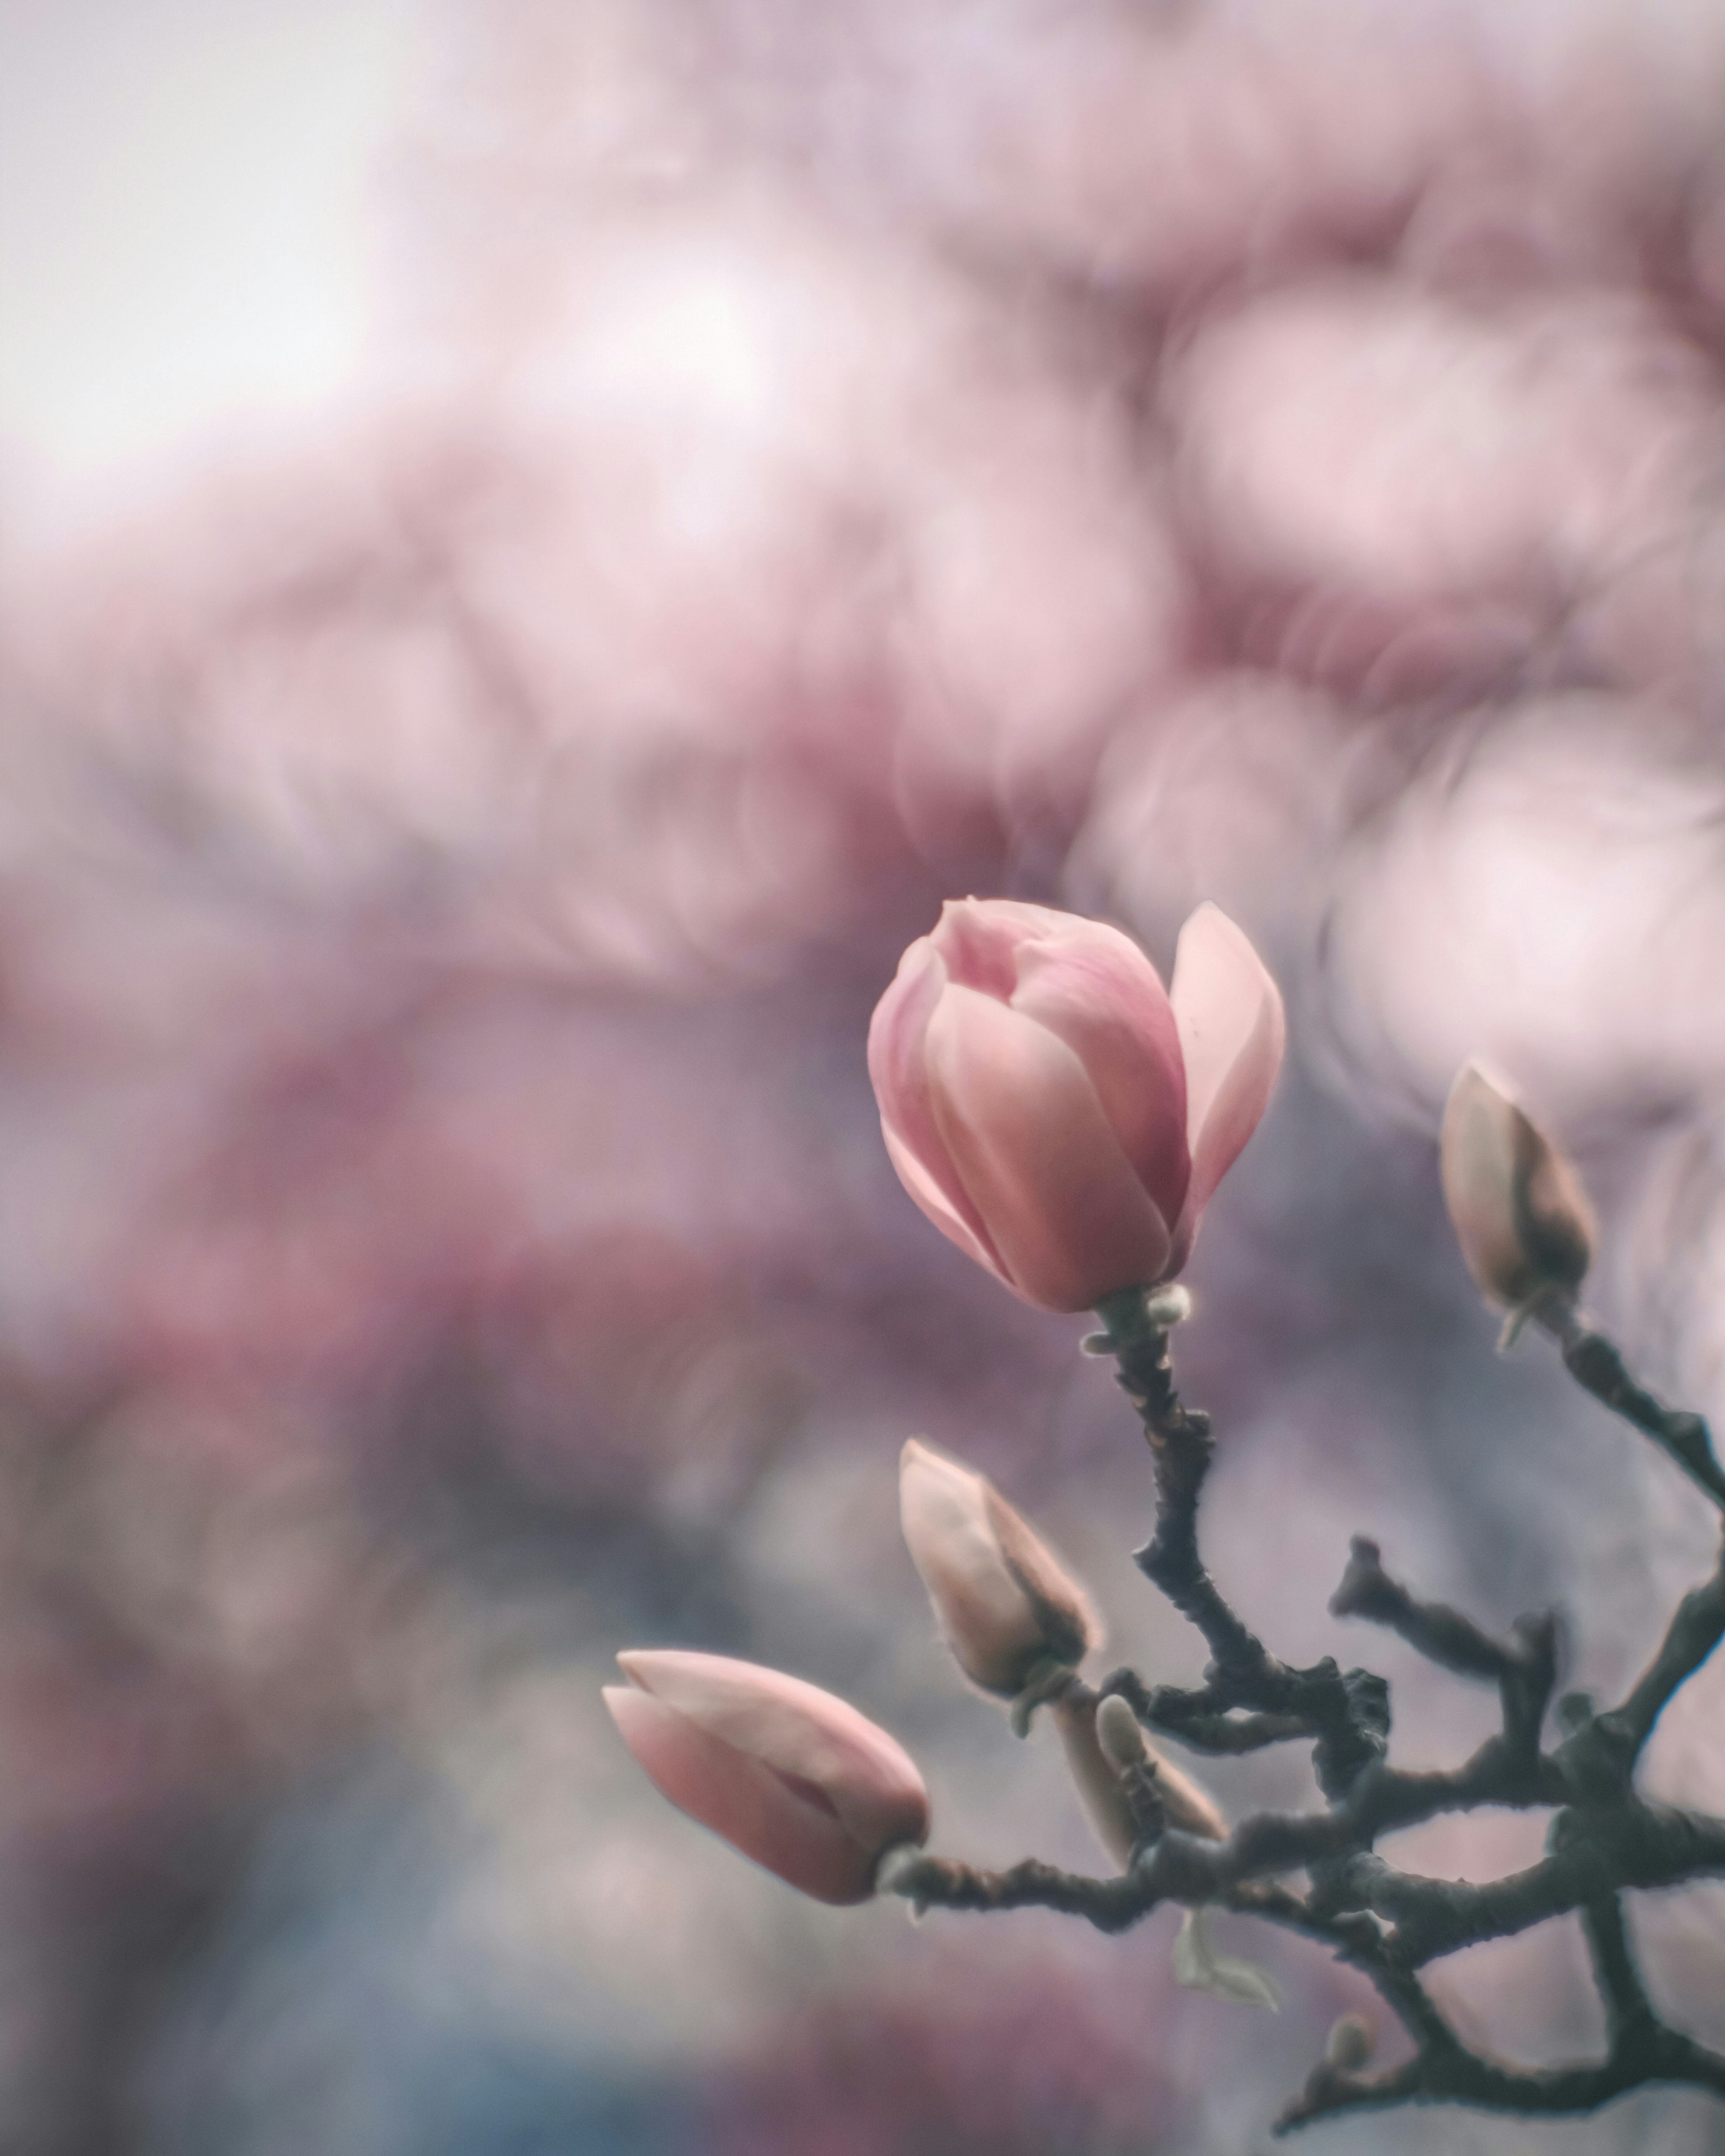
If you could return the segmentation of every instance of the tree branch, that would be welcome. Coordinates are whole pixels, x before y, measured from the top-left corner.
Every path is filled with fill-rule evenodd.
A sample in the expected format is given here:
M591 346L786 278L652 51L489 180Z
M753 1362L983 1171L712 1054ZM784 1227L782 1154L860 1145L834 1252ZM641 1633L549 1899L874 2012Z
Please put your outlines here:
M1204 1635L1213 1659L1200 1692L1168 1696L1168 1707L1200 1727L1245 1709L1259 1715L1294 1717L1310 1726L1320 1787L1332 1799L1342 1796L1361 1772L1384 1757L1389 1724L1388 1689L1382 1680L1362 1670L1344 1673L1329 1659L1307 1670L1292 1668L1274 1657L1229 1605L1203 1564L1197 1541L1198 1507L1211 1455L1209 1418L1183 1407L1172 1383L1165 1320L1159 1324L1142 1291L1126 1291L1097 1306L1106 1340L1119 1366L1119 1382L1137 1409L1149 1440L1156 1482L1156 1532L1134 1558L1148 1578Z
M1297 1714L1216 1712L1209 1690L1193 1691L1169 1686L1150 1687L1129 1667L1112 1672L1099 1687L1099 1696L1117 1695L1126 1698L1143 1725L1173 1737L1193 1749L1216 1755L1240 1755L1281 1742L1312 1739L1318 1733L1308 1718Z
M1605 2009L1609 2054L1615 2058L1645 2051L1656 2041L1657 2020L1643 1985L1628 1933L1625 1915L1620 1897L1614 1894L1586 1904L1580 1913L1598 1988Z
M1597 1797L1616 1789L1627 1792L1632 1772L1662 1710L1684 1683L1707 1661L1725 1633L1725 1550L1712 1576L1683 1597L1652 1661L1620 1707L1589 1717L1557 1753L1558 1763L1577 1790Z
M1426 1796L1440 1799L1446 1790L1462 1804L1495 1802L1516 1805L1561 1800L1562 1785L1546 1772L1539 1746L1540 1732L1556 1677L1558 1626L1554 1611L1517 1619L1507 1642L1500 1642L1446 1604L1419 1600L1383 1570L1378 1545L1366 1537L1355 1537L1345 1573L1328 1606L1332 1615L1360 1617L1392 1629L1433 1662L1460 1675L1494 1681L1502 1702L1503 1734L1489 1743L1456 1775L1421 1778ZM1413 1779L1404 1776L1399 1785L1404 1797L1415 1794ZM1394 1778L1379 1776L1386 1798ZM1378 1820L1378 1830L1393 1821L1388 1810ZM1456 1806L1434 1802L1431 1810Z
M1598 2065L1517 2071L1460 2046L1423 2051L1389 2076L1365 2079L1319 2071L1304 2093L1276 2123L1279 2135L1344 2112L1446 2102L1516 2114L1553 2116L1588 2112L1652 2082L1686 2083L1725 2096L1725 2059L1669 2029L1661 2028L1647 2058L1611 2058Z
M1537 1321L1558 1341L1565 1366L1579 1383L1610 1410L1653 1440L1722 1509L1725 1509L1725 1473L1716 1457L1706 1420L1690 1411L1670 1409L1631 1378L1619 1350L1604 1334L1582 1322L1572 1301L1554 1301L1537 1312Z
M1136 1558L1142 1569L1204 1635L1211 1657L1199 1687L1148 1686L1129 1668L1106 1680L1143 1723L1211 1754L1242 1753L1286 1740L1309 1741L1327 1810L1248 1816L1219 1843L1168 1829L1151 1777L1141 1774L1127 1792L1139 1838L1123 1876L1098 1881L1031 1861L995 1874L929 1856L901 1864L887 1884L918 1907L993 1911L1037 1906L1080 1916L1106 1933L1127 1929L1165 1902L1221 1904L1316 1939L1368 1978L1414 2046L1413 2058L1384 2074L1362 2075L1326 2058L1277 2125L1282 2132L1348 2111L1450 2101L1528 2115L1585 2112L1645 2083L1676 2081L1725 2094L1725 2060L1661 2023L1640 1980L1624 1913L1623 1893L1725 1872L1725 1820L1652 1804L1635 1794L1634 1768L1661 1711L1725 1635L1725 1563L1683 1599L1653 1660L1620 1706L1596 1714L1579 1695L1563 1703L1569 1734L1549 1753L1541 1734L1555 1685L1560 1635L1553 1612L1522 1617L1499 1640L1445 1604L1422 1601L1386 1573L1376 1543L1358 1537L1330 1609L1387 1626L1440 1667L1499 1687L1502 1727L1456 1768L1409 1774L1388 1763L1389 1690L1381 1677L1327 1660L1304 1670L1280 1661L1233 1609L1202 1562L1198 1511L1212 1455L1208 1419L1181 1404L1168 1367L1168 1327L1179 1313L1177 1291L1116 1295L1099 1308L1105 1345L1144 1424L1156 1479L1156 1532ZM1440 1956L1573 1912L1580 1914L1606 2016L1609 2050L1603 2061L1522 2071L1463 2045L1425 1989L1419 1972ZM1379 1835L1438 1815L1483 1805L1551 1806L1555 1814L1545 1858L1518 1872L1483 1883L1426 1878L1399 1871L1374 1851ZM1663 1449L1724 1510L1725 1481L1702 1419L1666 1408L1631 1380L1615 1348L1563 1305L1538 1312L1581 1383Z

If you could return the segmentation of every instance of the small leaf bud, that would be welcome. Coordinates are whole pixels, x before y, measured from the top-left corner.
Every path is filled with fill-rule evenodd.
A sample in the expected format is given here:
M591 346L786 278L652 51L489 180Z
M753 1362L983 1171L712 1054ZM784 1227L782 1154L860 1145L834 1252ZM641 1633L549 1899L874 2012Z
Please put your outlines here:
M1340 2015L1329 2030L1324 2050L1324 2063L1335 2071L1345 2073L1357 2072L1368 2062L1374 2046L1374 2032L1369 2021L1360 2013L1352 2012Z

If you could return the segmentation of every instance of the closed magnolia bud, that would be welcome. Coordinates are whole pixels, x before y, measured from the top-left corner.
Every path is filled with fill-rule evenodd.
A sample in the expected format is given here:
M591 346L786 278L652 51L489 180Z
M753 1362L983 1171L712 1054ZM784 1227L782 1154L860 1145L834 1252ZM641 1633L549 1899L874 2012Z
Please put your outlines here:
M1117 1771L1123 1772L1134 1766L1149 1763L1149 1748L1138 1720L1126 1700L1116 1695L1109 1695L1100 1701L1096 1712L1096 1731L1103 1751Z
M1440 1137L1440 1168L1445 1201L1468 1270L1488 1301L1513 1312L1533 1305L1544 1295L1573 1293L1589 1270L1595 1229L1592 1209L1575 1170L1503 1087L1471 1062L1459 1072L1446 1103Z
M963 1673L980 1688L1009 1700L1049 1666L1075 1667L1101 1639L1101 1628L1085 1592L987 1478L914 1438L901 1454L901 1513L905 1538L948 1645Z
M1099 1845L1122 1871L1127 1868L1138 1832L1122 1786L1120 1769L1103 1749L1097 1733L1097 1702L1093 1698L1060 1698L1051 1702L1050 1709L1061 1739L1071 1778Z
M1122 1772L1139 1764L1153 1768L1168 1827L1208 1840L1225 1840L1230 1829L1217 1805L1199 1784L1166 1761L1145 1738L1127 1702L1111 1695L1105 1699L1061 1697L1050 1703L1076 1790L1100 1845L1122 1870L1127 1867L1137 1831L1122 1781Z
M874 1891L877 1864L887 1851L925 1841L929 1826L928 1796L914 1763L892 1738L837 1697L784 1673L737 1660L695 1652L634 1650L617 1658L631 1683L603 1689L607 1706L637 1762L669 1800L768 1869L818 1900L840 1904L865 1901Z
M1169 1763L1149 1742L1127 1702L1114 1694L1101 1700L1097 1709L1097 1737L1105 1753L1120 1772L1138 1763L1153 1766L1168 1826L1204 1839L1219 1840L1228 1838L1229 1825L1213 1799L1197 1781Z
M1185 1264L1205 1204L1264 1114L1284 1050L1282 999L1245 936L1213 905L1199 907L1180 935L1170 994L1144 952L1118 931L1094 921L1014 901L950 901L934 931L910 947L870 1026L868 1060L888 1151L909 1194L942 1232L1031 1304L1060 1312L1091 1308L1112 1292L1170 1279Z

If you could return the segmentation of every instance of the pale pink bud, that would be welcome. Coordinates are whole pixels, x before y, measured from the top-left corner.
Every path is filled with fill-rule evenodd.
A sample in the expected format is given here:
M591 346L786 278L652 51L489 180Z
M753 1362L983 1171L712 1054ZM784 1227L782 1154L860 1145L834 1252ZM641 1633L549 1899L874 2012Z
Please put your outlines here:
M1227 1821L1209 1792L1195 1779L1172 1764L1148 1741L1127 1701L1115 1694L1101 1700L1096 1711L1096 1736L1105 1754L1120 1772L1138 1763L1153 1767L1168 1826L1204 1839L1223 1841L1230 1833Z
M941 1231L1030 1303L1056 1312L1090 1308L1112 1291L1169 1279L1185 1264L1204 1205L1261 1117L1279 1068L1286 1034L1281 996L1244 934L1214 906L1200 906L1181 931L1170 997L1146 956L1121 932L1101 923L1016 901L949 901L934 932L910 947L870 1026L869 1062L889 1152L909 1194Z
M1457 1075L1446 1105L1440 1137L1440 1170L1447 1207L1467 1269L1489 1301L1514 1310L1529 1306L1548 1293L1569 1293L1579 1285L1589 1265L1595 1227L1592 1209L1575 1170L1502 1086L1471 1062Z
M901 1452L901 1515L906 1541L951 1650L966 1676L982 1689L1010 1698L1022 1691L1040 1663L1076 1666L1101 1639L1101 1628L1084 1591L988 1479L914 1438Z
M669 1800L781 1878L819 1900L842 1905L869 1898L878 1861L888 1849L925 1841L930 1824L928 1796L915 1763L891 1737L833 1694L779 1671L732 1658L678 1650L631 1650L617 1657L631 1686L604 1688L606 1705L638 1763Z
M1100 1845L1124 1870L1137 1832L1121 1779L1124 1771L1137 1764L1153 1768L1169 1827L1209 1840L1225 1840L1229 1827L1214 1801L1197 1783L1169 1764L1145 1739L1127 1703L1112 1696L1104 1700L1065 1697L1050 1706L1076 1788Z

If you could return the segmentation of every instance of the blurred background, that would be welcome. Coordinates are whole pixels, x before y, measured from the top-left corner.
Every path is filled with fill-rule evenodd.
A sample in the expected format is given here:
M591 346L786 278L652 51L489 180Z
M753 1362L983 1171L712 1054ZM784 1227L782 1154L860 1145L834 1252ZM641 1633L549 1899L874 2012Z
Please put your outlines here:
M896 1450L916 1430L987 1471L1087 1575L1111 1621L1104 1658L1184 1681L1202 1656L1131 1567L1151 1496L1142 1445L1072 1322L1022 1309L935 1235L900 1190L881 1148L861 1051L871 1004L946 895L1009 893L1106 915L1166 964L1186 911L1209 896L1245 925L1288 990L1293 1046L1276 1106L1206 1220L1178 1368L1220 1432L1206 1532L1223 1584L1284 1656L1363 1660L1393 1678L1403 1763L1450 1762L1489 1726L1492 1702L1323 1610L1356 1530L1415 1585L1496 1624L1552 1599L1569 1612L1567 1685L1621 1686L1710 1554L1707 1519L1673 1471L1569 1390L1542 1342L1499 1361L1441 1215L1433 1137L1454 1066L1484 1051L1581 1159L1606 1222L1592 1297L1651 1383L1725 1410L1725 13L1697 0L0 0L0 2149L39 2156L1215 2156L1257 2149L1359 1984L1308 1945L1224 1922L1287 1994L1276 2020L1175 1987L1170 1910L1117 1943L1040 1913L988 1921L809 1904L672 1813L632 1767L598 1703L618 1647L676 1643L777 1662L850 1697L916 1754L946 1854L1096 1864L1047 1730L1021 1746L947 1666L896 1526ZM1579 1931L1561 1923L1443 1964L1435 1987L1464 2030L1527 2061L1599 2042ZM1717 2151L1725 2112L1665 2092L1556 2128L1439 2114L1323 2128L1337 2152ZM1709 1890L1634 1902L1656 1998L1681 2026L1725 2041L1725 1898ZM1725 1809L1724 1676L1706 1672L1665 1718L1645 1776L1661 1796ZM1482 1814L1389 1845L1410 1866L1481 1877L1530 1860L1543 1821ZM1273 1753L1209 1774L1224 1805L1308 1800L1304 1761Z

